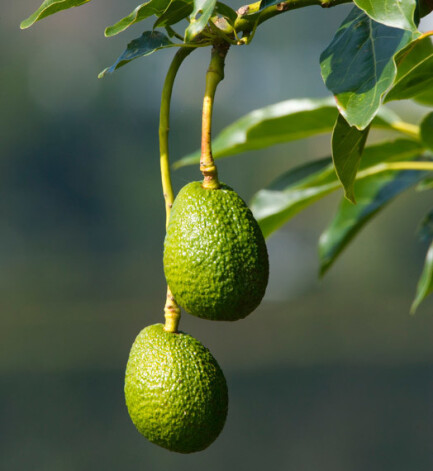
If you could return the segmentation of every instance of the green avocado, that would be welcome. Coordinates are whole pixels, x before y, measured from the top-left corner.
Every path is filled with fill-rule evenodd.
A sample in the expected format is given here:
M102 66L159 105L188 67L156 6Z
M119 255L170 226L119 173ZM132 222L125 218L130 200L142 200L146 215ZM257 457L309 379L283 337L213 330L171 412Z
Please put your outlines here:
M226 380L218 364L207 348L194 338L182 332L170 333L165 331L161 323L144 328L137 337L131 349L125 375L125 398L129 414L138 431L153 443L178 453L191 453L205 449L217 438L224 426L228 408L228 394Z
M183 187L175 199L171 213L164 246L164 269L167 282L176 300L188 313L206 319L232 321L244 318L260 304L267 286L269 271L268 255L263 235L249 208L234 190L226 185L221 184L219 189L205 189L200 182L192 182Z

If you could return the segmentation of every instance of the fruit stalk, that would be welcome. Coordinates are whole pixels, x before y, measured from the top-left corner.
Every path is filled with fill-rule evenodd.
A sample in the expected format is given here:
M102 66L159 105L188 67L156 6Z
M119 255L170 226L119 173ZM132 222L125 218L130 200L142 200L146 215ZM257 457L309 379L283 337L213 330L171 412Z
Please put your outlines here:
M194 49L186 48L181 48L175 55L169 69L164 83L161 100L159 131L160 157L160 164L163 194L165 199L166 219L166 228L167 228L171 209L174 199L174 195L171 180L168 139L169 131L170 106L173 87L178 70L184 60ZM177 332L180 319L180 309L175 300L168 285L167 288L166 302L164 307L165 323L164 330L172 333Z
M175 55L166 76L162 92L160 111L159 132L160 162L162 185L163 193L165 201L166 215L166 228L168 224L170 212L174 199L174 195L171 180L169 157L168 135L169 133L170 106L173 87L177 73L183 61L193 50L189 48L181 48Z
M206 82L205 93L203 102L202 123L202 132L201 151L200 170L204 177L202 188L211 189L218 189L220 186L218 178L217 168L212 155L211 142L212 115L214 99L217 86L224 78L224 67L225 59L230 45L227 43L214 44L212 51L210 64L206 76Z

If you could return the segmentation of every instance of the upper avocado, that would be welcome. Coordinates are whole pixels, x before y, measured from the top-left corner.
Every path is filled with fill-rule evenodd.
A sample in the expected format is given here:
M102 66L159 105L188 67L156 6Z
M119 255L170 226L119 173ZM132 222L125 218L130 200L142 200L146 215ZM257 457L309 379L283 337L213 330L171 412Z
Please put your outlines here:
M234 190L222 183L219 189L212 190L203 188L200 182L192 182L183 187L175 199L172 209L164 245L164 269L167 282L177 302L189 313L205 319L234 321L245 317L258 306L265 293L269 272L268 255L263 235L249 208Z

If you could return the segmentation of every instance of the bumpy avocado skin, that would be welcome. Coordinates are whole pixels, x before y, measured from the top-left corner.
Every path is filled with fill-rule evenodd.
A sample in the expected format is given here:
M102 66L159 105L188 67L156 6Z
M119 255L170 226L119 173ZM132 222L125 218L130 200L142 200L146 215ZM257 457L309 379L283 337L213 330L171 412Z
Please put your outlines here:
M188 313L205 319L232 321L244 318L258 306L264 295L269 277L269 266L267 250L263 235L249 208L234 190L223 184L218 190L203 189L201 182L192 182L183 187L175 199L172 209L164 246L164 271L169 286L176 300Z
M182 332L170 333L164 331L162 323L146 327L140 333L132 346L126 370L125 381L125 398L129 414L135 426L149 441L175 452L186 453L201 451L207 447L217 438L224 426L228 408L228 394L226 380L218 364L207 348L194 338Z

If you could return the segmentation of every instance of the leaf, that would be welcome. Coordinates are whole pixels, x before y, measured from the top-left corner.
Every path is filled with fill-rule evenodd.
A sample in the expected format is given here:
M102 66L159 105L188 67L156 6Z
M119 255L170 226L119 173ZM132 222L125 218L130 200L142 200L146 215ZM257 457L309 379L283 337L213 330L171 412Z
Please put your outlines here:
M422 221L418 230L418 234L421 240L429 242L433 240L433 210L431 210L424 218Z
M355 126L359 129L365 129L378 111L382 97L393 81L397 70L392 57L414 37L414 33L396 28L391 28L376 22L371 19L362 11L354 7L337 31L331 43L321 55L320 60L323 79L328 89L335 95L340 112L351 126Z
M332 135L332 155L334 167L338 178L343 186L345 197L354 204L356 205L354 189L354 183L361 158L369 131L369 127L361 131L354 127L350 126L341 114L339 114Z
M263 232L266 237L282 226L290 219L306 207L340 187L340 183L336 177L331 158L327 158L302 165L288 171L281 176L268 187L257 192L251 203L251 208ZM392 142L388 142L367 147L364 152L359 169L364 170L381 162L389 160L403 160L410 159L421 153L422 149L419 143L405 139L399 139Z
M185 32L185 42L189 42L193 40L206 26L214 11L216 4L216 0L194 0L194 8L192 13L190 17L190 23Z
M232 9L232 8L221 2L217 2L215 11L219 14L221 15L228 20L231 25L233 25L236 20L238 15L237 15L236 11Z
M149 55L158 50L161 49L175 46L175 44L165 35L157 31L148 31L143 33L141 37L132 41L128 44L127 48L111 67L104 69L98 76L98 78L102 78L107 74L112 73L117 69L130 62L131 61L144 56Z
M417 28L414 22L414 15L417 3L416 0L354 0L354 3L375 21L391 27L406 29L413 31L417 29Z
M45 0L39 8L30 16L26 19L21 22L20 27L21 29L25 29L31 26L36 22L46 17L56 13L60 11L79 6L89 2L91 0Z
M427 191L433 189L433 177L431 177L423 180L417 185L416 190L417 191L421 192L422 191Z
M427 253L423 270L417 286L416 294L415 298L411 307L411 314L415 314L416 311L421 303L427 296L433 292L433 242L429 248Z
M430 172L413 170L389 171L379 173L367 178L360 179L355 185L358 201L356 207L345 200L341 202L336 215L332 222L320 237L319 245L320 269L321 276L329 269L343 250L368 221L396 197L423 179ZM415 160L420 160L419 154Z
M288 100L253 111L245 115L224 129L212 142L213 156L217 159L248 151L260 149L281 143L301 139L328 132L332 132L338 113L335 102L331 97L323 99L298 99ZM375 127L392 128L392 123L401 121L397 115L388 109L382 107L373 123ZM200 150L186 156L175 163L173 168L178 168L200 162Z
M340 187L334 171L331 157L313 162L288 171L266 189L260 190L253 198L250 205L252 211L261 228L264 236L268 236L309 205Z
M421 93L414 96L413 99L420 104L431 107L433 106L433 87L432 89L431 87Z
M419 14L420 17L423 17L427 15L432 11L433 11L433 0L418 0Z
M420 126L420 135L421 139L426 146L433 150L433 112L431 112L423 118L423 119Z
M193 10L193 5L192 1L178 0L172 0L167 8L161 16L157 20L154 25L154 28L161 27L169 26L177 23L191 14Z
M433 86L433 45L431 41L429 32L429 36L423 36L413 41L401 51L398 54L395 59L397 66L397 73L392 87L385 98L385 102L411 98L424 92Z
M106 28L105 31L105 36L110 37L118 34L124 31L128 28L134 24L139 22L153 15L160 16L165 10L169 4L171 0L151 0L138 6L134 9L132 13L122 19L113 25Z

